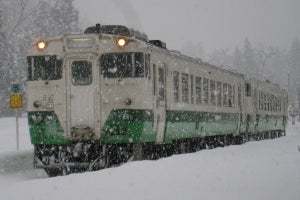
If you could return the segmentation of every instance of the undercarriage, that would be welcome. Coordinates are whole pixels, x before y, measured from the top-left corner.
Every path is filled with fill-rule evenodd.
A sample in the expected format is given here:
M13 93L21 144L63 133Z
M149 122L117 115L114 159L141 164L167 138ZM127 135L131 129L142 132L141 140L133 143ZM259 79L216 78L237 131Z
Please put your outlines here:
M241 144L250 140L271 139L286 135L281 130L271 132L264 132L253 134L243 134L236 136L229 135L215 136L209 136L202 138L195 138L175 140L170 144L140 143L134 144L101 144L97 142L80 142L63 145L35 145L34 154L34 164L35 168L43 168L49 176L68 175L66 174L99 170L101 169L119 165L128 161L135 160L155 160L163 157L167 157L176 154L195 152L204 149L209 149L217 147L222 147L233 144Z
M105 154L105 146L93 143L87 143L79 142L75 143L66 145L35 145L34 152L34 166L37 168L43 168L47 172L49 176L54 176L90 170L98 170L106 167L107 162L104 156Z

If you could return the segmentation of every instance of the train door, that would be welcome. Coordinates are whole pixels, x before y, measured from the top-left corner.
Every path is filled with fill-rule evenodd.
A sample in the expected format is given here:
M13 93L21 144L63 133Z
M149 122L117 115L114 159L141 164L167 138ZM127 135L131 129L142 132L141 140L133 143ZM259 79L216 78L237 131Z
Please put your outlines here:
M243 117L242 114L242 96L241 89L242 91L241 86L241 85L242 84L238 83L238 109L239 113L238 126L237 134L239 134L241 132L241 128L242 118Z
M157 134L156 141L158 143L163 143L165 130L166 118L166 66L167 65L163 64L156 66L154 63L153 68L153 86L154 106L154 115L153 128L153 132Z
M95 137L95 128L96 130L95 116L97 108L95 110L95 93L96 77L92 76L95 74L96 66L95 68L96 59L92 57L88 56L84 58L69 59L68 63L69 71L66 85L68 90L67 95L67 110L68 132L69 136L73 139L90 139Z

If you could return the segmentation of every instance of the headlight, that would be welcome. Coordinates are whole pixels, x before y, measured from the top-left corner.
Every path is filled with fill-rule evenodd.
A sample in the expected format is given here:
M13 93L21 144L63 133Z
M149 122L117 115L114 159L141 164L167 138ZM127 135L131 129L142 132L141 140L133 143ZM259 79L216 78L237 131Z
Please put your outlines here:
M40 41L38 41L36 45L37 45L38 50L43 51L46 47L46 42L42 40Z
M117 45L120 47L124 48L125 46L126 44L127 46L127 40L123 37L119 37L117 40Z

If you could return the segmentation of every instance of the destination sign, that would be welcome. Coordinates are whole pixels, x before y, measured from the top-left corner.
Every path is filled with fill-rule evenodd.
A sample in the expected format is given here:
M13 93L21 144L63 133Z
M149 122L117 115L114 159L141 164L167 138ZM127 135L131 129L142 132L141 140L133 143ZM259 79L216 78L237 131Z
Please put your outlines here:
M93 48L95 45L95 38L91 37L87 37L83 38L71 38L67 39L67 45L69 49L87 48Z

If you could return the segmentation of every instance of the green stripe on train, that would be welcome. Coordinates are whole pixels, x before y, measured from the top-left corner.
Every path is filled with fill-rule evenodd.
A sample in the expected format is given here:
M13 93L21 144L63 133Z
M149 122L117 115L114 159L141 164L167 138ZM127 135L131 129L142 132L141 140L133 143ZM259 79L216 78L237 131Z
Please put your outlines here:
M136 110L123 109L119 110L113 110L110 114L101 131L101 141L104 143L127 143L148 142L152 142L156 140L156 135L152 134L153 122L153 111L149 110Z
M214 135L222 135L231 134L235 135L237 133L238 125L238 114L211 113L199 112L175 111L167 111L167 121L165 138L165 142L171 142L175 139L180 139L196 137L202 137Z
M202 137L212 135L236 134L238 126L238 114L207 113L180 111L167 111L166 119L165 136L164 143L171 143L173 140L196 137ZM113 110L110 114L101 132L101 140L105 143L121 143L156 142L156 135L153 131L153 111L149 110Z
M70 142L64 139L63 135L64 131L55 113L51 111L45 111L41 112L28 112L29 132L30 132L31 142L33 144L66 144L70 143Z
M284 116L277 116L263 115L259 115L261 116L257 116L257 120L255 124L256 126L256 130L257 132L261 132L273 130L285 130L286 126L286 120Z
M167 111L166 116L165 136L164 141L166 143L170 143L174 140L197 137L202 137L214 135L236 135L238 130L238 122L239 114L211 113L180 111ZM110 114L101 131L101 142L105 144L124 143L137 143L156 142L156 133L153 133L153 110L139 110L121 109L119 110L113 110ZM63 135L64 131L54 112L28 112L31 140L32 144L67 144L71 142L64 139ZM284 130L285 127L283 117L259 116L255 126L257 131L278 130ZM252 131L254 127L248 118L241 125L241 132L245 132L249 127L249 131Z

